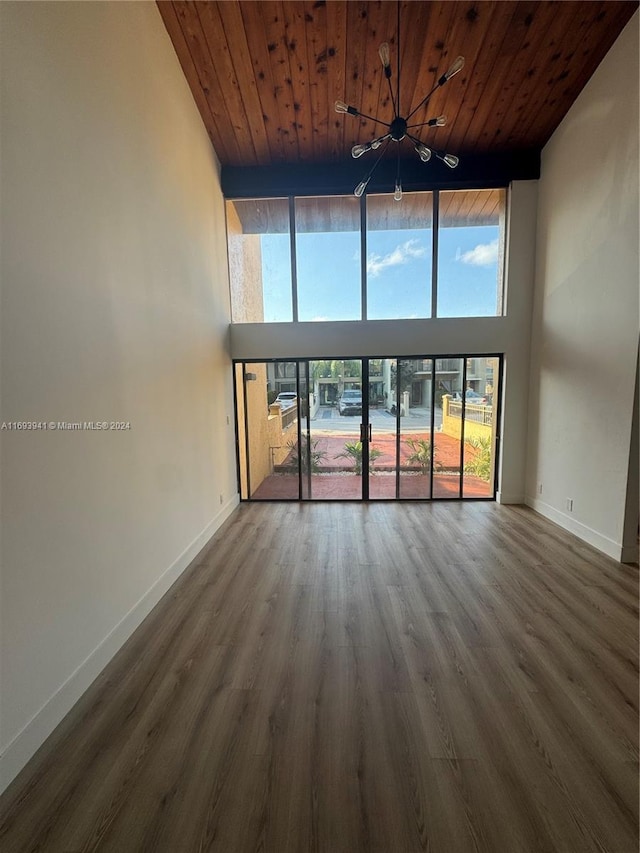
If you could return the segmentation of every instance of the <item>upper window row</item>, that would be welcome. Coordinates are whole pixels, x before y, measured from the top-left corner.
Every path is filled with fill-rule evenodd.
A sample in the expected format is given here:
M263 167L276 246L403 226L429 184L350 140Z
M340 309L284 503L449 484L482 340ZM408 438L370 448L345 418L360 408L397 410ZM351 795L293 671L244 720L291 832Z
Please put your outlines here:
M506 190L505 189L404 193L400 204L388 195L282 198L227 201L227 224L233 323L255 322L325 321L497 316L503 314L503 279Z

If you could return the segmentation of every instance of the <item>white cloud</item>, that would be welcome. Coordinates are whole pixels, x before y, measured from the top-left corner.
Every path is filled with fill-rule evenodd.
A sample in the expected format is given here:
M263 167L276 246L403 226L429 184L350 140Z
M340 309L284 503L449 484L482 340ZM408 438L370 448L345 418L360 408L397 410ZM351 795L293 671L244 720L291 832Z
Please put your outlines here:
M313 322L322 322L327 321L330 319L328 317L324 316L313 316L310 321Z
M498 260L498 239L489 243L476 245L473 249L462 253L459 247L456 253L456 260L463 262L463 263L475 266L490 266L496 264Z
M368 256L367 263L367 272L370 276L375 277L379 276L382 271L390 267L408 263L411 259L423 257L426 253L426 250L417 239L411 239L399 245L391 252L385 256L381 256L373 253Z

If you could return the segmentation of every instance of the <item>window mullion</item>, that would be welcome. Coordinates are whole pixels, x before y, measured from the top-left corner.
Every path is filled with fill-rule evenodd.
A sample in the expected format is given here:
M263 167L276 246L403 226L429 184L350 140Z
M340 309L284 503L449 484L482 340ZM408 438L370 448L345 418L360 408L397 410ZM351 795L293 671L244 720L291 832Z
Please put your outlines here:
M298 322L298 302L297 279L296 244L295 217L295 199L291 195L288 200L289 204L289 220L290 242L291 275L292 291L292 318L293 322Z
M432 229L432 270L431 293L431 318L437 318L437 312L438 270L438 249L439 227L439 191L434 189L433 194Z
M360 223L361 239L360 243L361 249L361 319L366 321L368 317L367 294L367 235L366 202L366 194L363 194L360 199Z

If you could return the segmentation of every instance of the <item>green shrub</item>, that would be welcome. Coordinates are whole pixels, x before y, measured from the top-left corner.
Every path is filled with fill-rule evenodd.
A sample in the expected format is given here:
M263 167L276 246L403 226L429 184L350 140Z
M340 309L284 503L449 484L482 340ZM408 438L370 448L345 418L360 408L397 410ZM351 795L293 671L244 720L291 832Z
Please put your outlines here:
M322 470L322 464L326 459L326 450L318 449L319 439L310 439L307 434L303 434L302 439L302 447L303 451L301 460L300 461L298 443L296 439L289 440L288 445L292 451L288 464L298 470L299 461L301 462L302 472L307 473L309 469L309 462L311 473L317 473Z
M341 453L333 458L345 458L353 461L356 475L362 474L362 468L363 446L360 440L355 442L347 442L345 445L345 450ZM370 445L369 450L369 471L371 472L376 459L383 455L382 451Z
M487 482L490 480L492 472L492 441L491 437L480 437L468 439L464 442L476 451L473 458L468 459L464 466L464 473L470 474L474 475Z
M439 464L435 459L435 451L432 450L431 442L427 439L407 439L406 444L412 452L407 458L407 463L415 464L419 466L423 474L427 474L430 472L432 453L434 460L434 468L440 468Z

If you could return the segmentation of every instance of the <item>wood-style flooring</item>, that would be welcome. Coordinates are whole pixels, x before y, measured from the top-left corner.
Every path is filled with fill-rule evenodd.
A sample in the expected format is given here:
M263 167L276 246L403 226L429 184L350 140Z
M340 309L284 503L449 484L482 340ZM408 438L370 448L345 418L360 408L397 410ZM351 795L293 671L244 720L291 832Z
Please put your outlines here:
M203 558L180 578L0 801L1 853L107 851L118 853L195 853L199 851L286 853L418 853L638 853L638 572L608 559L529 510L492 503L447 504L243 504L228 520Z

